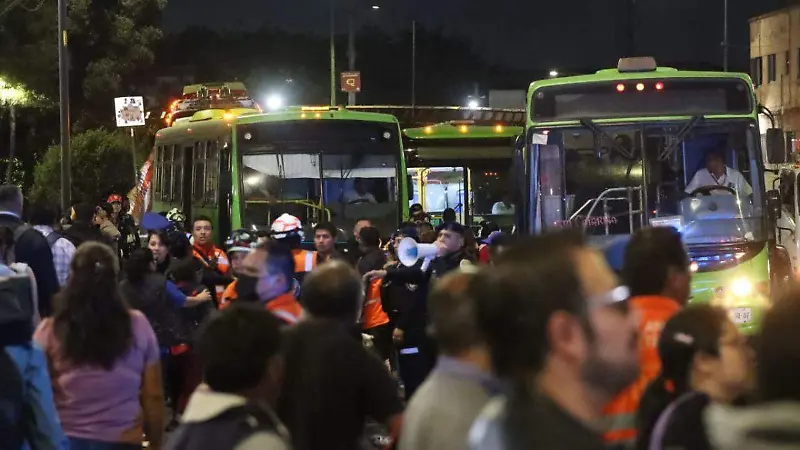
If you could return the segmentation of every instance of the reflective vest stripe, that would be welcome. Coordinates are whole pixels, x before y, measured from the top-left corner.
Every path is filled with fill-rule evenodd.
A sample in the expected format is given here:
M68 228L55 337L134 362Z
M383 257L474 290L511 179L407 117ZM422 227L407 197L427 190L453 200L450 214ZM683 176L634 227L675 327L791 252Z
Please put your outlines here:
M604 431L603 437L606 442L612 442L616 444L629 442L635 440L636 436L636 413L618 413L608 415L603 419Z
M282 310L272 310L271 312L276 316L281 319L290 324L295 324L299 321L297 317L296 317L292 314L286 311Z
M315 257L316 256L314 252L306 251L305 258L305 272L310 272L313 270Z

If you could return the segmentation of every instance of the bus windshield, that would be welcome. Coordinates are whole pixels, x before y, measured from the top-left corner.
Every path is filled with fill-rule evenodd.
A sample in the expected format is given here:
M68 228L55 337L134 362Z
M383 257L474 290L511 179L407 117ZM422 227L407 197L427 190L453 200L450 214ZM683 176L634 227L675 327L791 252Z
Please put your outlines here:
M307 120L257 123L238 127L237 134L241 151L241 170L244 204L244 225L249 228L264 229L281 214L287 213L298 217L304 225L307 239L312 226L324 221L330 221L342 231L341 239L348 239L356 221L361 218L368 218L384 233L389 233L397 227L399 212L397 176L401 149L397 124L342 120Z
M543 227L582 227L590 236L628 234L643 226L674 226L680 230L687 245L710 245L729 244L766 239L763 217L763 183L757 144L753 130L748 122L703 123L698 117L685 123L600 127L586 120L581 127L552 129L547 137L548 145L541 145L539 156L539 181L541 189L541 222Z

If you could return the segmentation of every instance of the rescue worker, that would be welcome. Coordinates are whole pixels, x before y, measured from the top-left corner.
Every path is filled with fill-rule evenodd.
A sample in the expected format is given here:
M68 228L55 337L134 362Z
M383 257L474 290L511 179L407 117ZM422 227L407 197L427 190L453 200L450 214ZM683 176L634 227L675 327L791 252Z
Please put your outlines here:
M203 216L198 216L194 219L193 226L193 237L192 256L200 262L204 266L202 283L215 293L215 299L218 305L221 301L224 290L233 280L230 274L230 263L226 254L223 250L215 246L212 240L213 225L210 218Z
M664 324L687 303L690 293L690 283L691 279L690 262L683 245L680 233L672 227L654 227L637 231L626 246L622 272L623 278L630 290L631 298L628 303L630 309L639 319L638 327L640 376L604 408L605 419L604 440L613 448L629 448L636 438L636 416L640 401L648 385L662 370L657 346Z
M236 293L239 301L247 301L261 303L287 325L294 325L301 319L302 309L296 298L294 280L294 259L290 250L278 242L262 242L252 251L246 255L239 270L237 281Z
M120 252L123 258L127 259L134 250L141 247L141 241L138 232L138 228L134 219L123 207L124 199L121 195L114 193L108 197L107 202L112 206L113 212L111 220L120 232L120 238L118 243Z
M241 269L242 264L245 258L253 249L257 244L257 236L244 229L239 229L233 231L225 243L226 250L230 260L230 264L233 277L237 277ZM220 307L222 308L226 307L233 301L237 300L237 281L235 278L226 288L222 295Z
M285 213L272 222L271 229L272 238L290 249L293 257L294 265L294 278L301 284L307 273L312 271L317 265L317 260L318 256L316 251L310 251L302 249L301 246L304 235L301 221L296 217Z
M374 279L367 284L361 319L363 333L373 336L374 344L384 361L391 359L393 329L388 316L384 309L381 294L383 281L379 279ZM386 256L380 248L380 234L378 229L374 227L366 227L361 230L358 238L363 256L358 260L357 269L362 276L373 270L381 270L386 264Z

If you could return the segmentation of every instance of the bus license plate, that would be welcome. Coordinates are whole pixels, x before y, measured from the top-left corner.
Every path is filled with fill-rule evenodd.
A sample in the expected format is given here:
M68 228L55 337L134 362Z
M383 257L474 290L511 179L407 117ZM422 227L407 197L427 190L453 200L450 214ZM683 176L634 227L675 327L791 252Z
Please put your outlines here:
M752 312L751 308L734 308L729 311L730 317L733 322L737 324L742 324L751 322L752 316Z

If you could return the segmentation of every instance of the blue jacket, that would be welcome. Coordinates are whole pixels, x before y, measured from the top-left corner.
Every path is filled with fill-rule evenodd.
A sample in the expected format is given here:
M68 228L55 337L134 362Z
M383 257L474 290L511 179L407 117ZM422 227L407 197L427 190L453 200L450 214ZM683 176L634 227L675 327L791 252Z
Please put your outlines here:
M19 369L25 383L25 397L27 405L31 413L30 422L25 424L25 433L27 437L27 446L23 447L24 450L51 450L68 449L68 443L61 427L54 403L52 386L44 353L36 344L29 346L6 346L5 350Z

